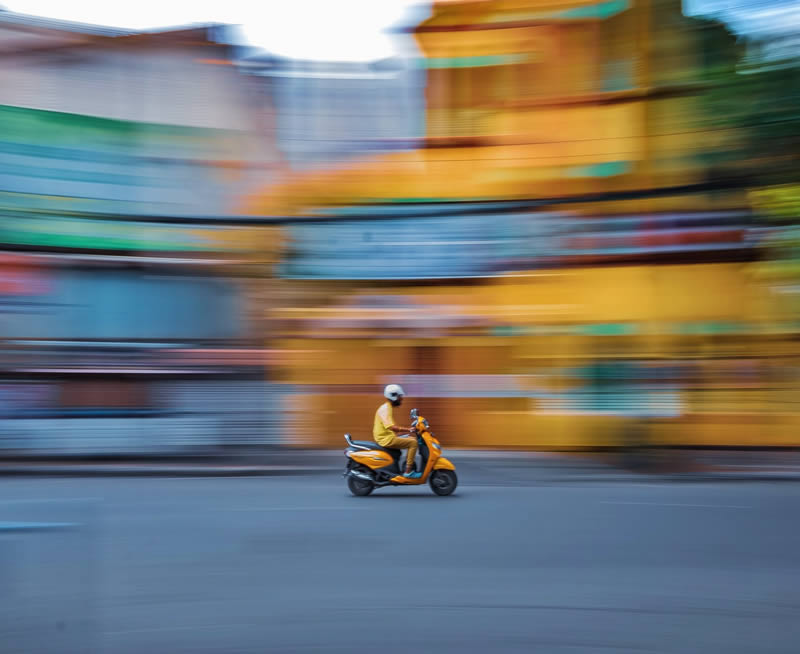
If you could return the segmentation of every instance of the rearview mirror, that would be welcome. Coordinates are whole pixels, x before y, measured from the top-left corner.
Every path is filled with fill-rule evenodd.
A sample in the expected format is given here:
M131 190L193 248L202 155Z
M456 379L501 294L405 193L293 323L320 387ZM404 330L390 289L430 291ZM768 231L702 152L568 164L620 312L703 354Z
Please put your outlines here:
M418 417L418 410L415 408L413 408L410 413L410 416L412 420L416 420Z

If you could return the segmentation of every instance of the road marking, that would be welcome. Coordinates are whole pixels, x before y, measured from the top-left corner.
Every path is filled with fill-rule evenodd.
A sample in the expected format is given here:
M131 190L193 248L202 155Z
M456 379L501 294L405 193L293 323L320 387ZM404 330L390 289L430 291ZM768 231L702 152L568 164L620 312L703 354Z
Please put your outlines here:
M636 483L630 483L625 486L628 488L632 487L653 488L670 488L674 486L674 482L638 482Z
M653 506L676 507L709 508L747 509L753 508L749 506L735 505L701 504L687 503L672 503L650 502L626 501L601 501L602 504L621 505L632 505Z
M60 523L38 522L6 521L0 521L0 531L22 531L41 530L66 529L80 526L76 523Z
M304 506L302 507L250 507L242 508L220 509L224 511L245 512L278 511L324 511L347 510L362 510L367 507L361 507L351 506L353 507L335 506L330 507L322 506L312 506L310 507Z
M178 631L187 631L227 629L256 626L260 626L264 623L256 622L247 622L245 623L226 623L207 625L203 624L195 625L181 625L157 627L146 627L138 629L122 630L110 630L103 632L108 636L123 636L140 634L169 632Z
M44 498L22 499L0 499L0 504L4 505L9 504L30 504L34 503L39 504L71 502L92 502L101 501L101 498L95 497L78 497L68 498L58 497L56 498Z

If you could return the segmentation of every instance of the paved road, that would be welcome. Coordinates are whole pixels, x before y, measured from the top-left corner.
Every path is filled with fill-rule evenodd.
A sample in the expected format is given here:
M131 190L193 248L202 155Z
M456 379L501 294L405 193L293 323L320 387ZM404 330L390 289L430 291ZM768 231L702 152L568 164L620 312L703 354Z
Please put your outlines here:
M87 652L170 654L294 652L530 652L561 653L615 652L796 653L800 642L800 484L653 484L615 483L491 485L490 477L465 478L456 496L440 499L425 489L384 489L367 498L350 498L340 477L305 477L210 479L0 479L0 640L2 653Z

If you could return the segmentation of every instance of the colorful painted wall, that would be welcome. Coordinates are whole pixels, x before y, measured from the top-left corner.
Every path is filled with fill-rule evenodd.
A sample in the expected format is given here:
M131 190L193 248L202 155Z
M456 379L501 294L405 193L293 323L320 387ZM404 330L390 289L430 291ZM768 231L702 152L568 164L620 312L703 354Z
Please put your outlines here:
M336 446L345 430L367 437L382 385L394 380L406 386L409 404L419 405L434 423L442 440L452 446L551 449L620 446L631 423L645 421L651 444L694 445L781 446L800 444L800 414L793 399L799 350L769 308L769 289L753 281L751 264L725 264L604 267L529 273L488 279L471 285L383 287L351 294L339 289L345 299L276 313L281 337L275 344L285 353L278 380L298 397L299 414L291 438L301 445ZM335 286L326 291L336 298Z

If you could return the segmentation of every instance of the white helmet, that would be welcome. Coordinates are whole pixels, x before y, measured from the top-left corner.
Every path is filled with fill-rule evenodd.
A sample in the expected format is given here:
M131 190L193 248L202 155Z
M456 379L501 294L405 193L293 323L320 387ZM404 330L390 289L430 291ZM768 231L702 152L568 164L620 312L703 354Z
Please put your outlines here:
M400 397L405 395L405 394L401 386L396 384L390 384L385 387L384 392L384 396L389 400L393 402L397 400L399 396Z

